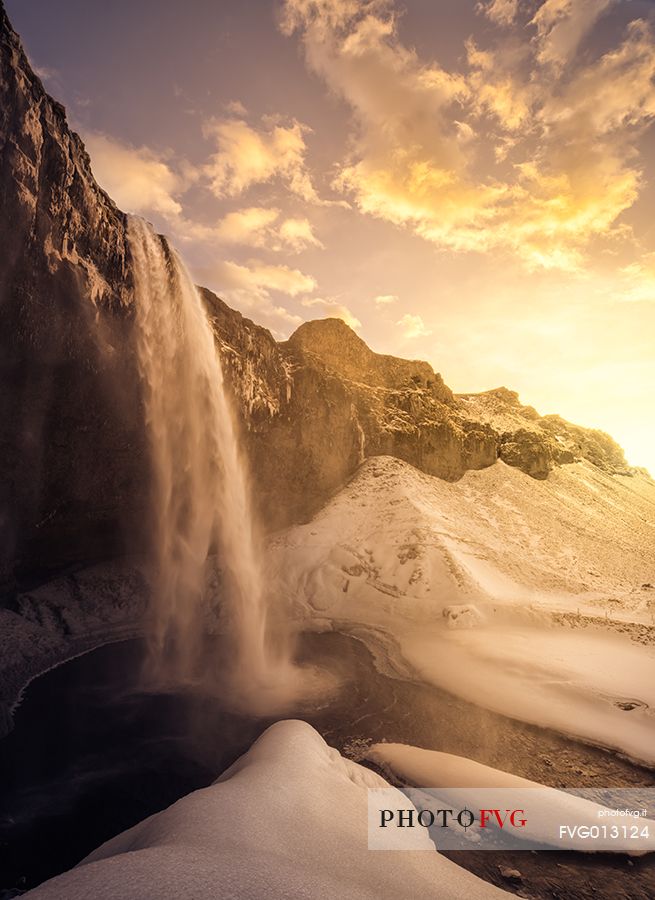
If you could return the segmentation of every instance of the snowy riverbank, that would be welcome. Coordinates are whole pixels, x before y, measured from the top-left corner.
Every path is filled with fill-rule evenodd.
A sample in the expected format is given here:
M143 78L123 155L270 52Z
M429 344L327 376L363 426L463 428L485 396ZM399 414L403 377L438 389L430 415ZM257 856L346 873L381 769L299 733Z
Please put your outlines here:
M12 710L20 701L22 693L33 679L62 663L105 644L140 636L143 632L143 622L146 600L146 588L143 578L134 566L118 562L94 566L52 580L32 590L19 594L11 609L0 609L0 737L11 729Z

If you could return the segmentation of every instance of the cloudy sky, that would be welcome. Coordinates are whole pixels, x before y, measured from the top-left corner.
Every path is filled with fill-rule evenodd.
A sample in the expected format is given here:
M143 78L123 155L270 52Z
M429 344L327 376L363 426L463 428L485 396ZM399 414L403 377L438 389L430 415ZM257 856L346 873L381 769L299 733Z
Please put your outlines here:
M306 319L335 315L343 317L377 351L429 360L455 391L476 391L506 384L542 413L557 412L574 421L608 430L625 446L631 462L655 469L655 234L652 209L655 198L655 4L650 0L191 0L115 0L111 4L81 0L5 0L9 13L49 91L66 105L70 120L87 144L96 177L122 208L143 214L176 243L197 279L282 339Z

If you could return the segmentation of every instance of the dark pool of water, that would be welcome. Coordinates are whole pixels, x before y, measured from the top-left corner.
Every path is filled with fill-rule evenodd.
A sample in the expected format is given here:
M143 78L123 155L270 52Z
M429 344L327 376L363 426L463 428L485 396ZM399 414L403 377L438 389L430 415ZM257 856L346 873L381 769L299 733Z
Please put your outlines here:
M131 641L100 648L48 672L32 683L15 715L13 731L0 742L0 890L28 888L72 866L102 842L192 790L206 785L238 756L269 723L245 719L223 709L214 701L210 710L200 708L208 702L187 695L145 693L139 689L143 650L141 642ZM205 719L207 726L206 743L199 725Z
M209 785L273 720L247 718L225 708L219 700L182 694L154 694L140 690L143 647L138 640L106 646L67 663L33 681L17 711L13 731L0 742L0 900L7 898L71 867L101 843L195 789ZM379 675L370 653L361 642L342 634L303 635L299 656L334 673L345 687L326 702L295 713L318 729L330 744L347 753L369 741L399 741L460 754L549 784L608 785L653 784L653 774L604 751L582 746L561 736L498 716L429 686ZM561 897L586 898L587 887L614 875L614 862L590 874L587 862L566 861L566 872L561 871L562 854L547 853L536 860L517 853L518 863L530 866L532 896L552 897L553 884L567 882ZM631 876L630 894L615 891L614 896L642 897L655 895L655 876L651 866ZM501 883L492 853L470 854L457 860L492 881Z
M15 714L13 730L0 743L0 900L18 890L28 889L76 864L104 841L167 806L188 792L208 785L252 744L274 719L243 717L221 704L220 699L184 693L150 693L141 689L144 642L133 640L101 647L51 670L32 682ZM368 651L359 643L340 634L301 636L298 659L320 664L336 675L338 681L364 688L374 671ZM353 693L337 691L326 707L325 701L292 712L325 731L331 723L352 722Z

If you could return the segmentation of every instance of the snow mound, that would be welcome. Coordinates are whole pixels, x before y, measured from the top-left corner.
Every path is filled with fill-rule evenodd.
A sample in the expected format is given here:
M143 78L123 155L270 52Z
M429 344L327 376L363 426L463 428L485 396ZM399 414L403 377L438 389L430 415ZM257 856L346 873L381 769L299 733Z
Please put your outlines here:
M629 825L648 832L647 836L632 838L625 836L619 828L616 838L601 834L592 840L580 836L579 829L560 837L560 827L565 825L589 828L626 821L606 817L607 807L584 797L574 795L456 755L394 743L378 743L368 748L366 758L413 785L434 789L443 801L463 807L482 802L483 808L503 810L517 796L527 818L526 828L513 832L515 838L562 849L598 853L620 853L638 857L655 851L655 821L644 817L628 819ZM415 799L411 789L408 797Z
M556 469L542 482L500 462L485 470L468 472L454 484L425 474L396 459L378 456L364 463L353 480L309 523L289 529L272 540L268 567L279 594L294 603L301 626L352 631L378 650L381 640L390 656L391 670L411 672L467 700L505 715L560 731L655 765L655 591L655 483L645 476L610 475L585 462Z
M284 721L271 726L214 785L193 793L101 846L75 868L25 895L36 900L116 900L178 900L183 897L207 900L240 900L280 898L380 900L433 895L435 885L439 885L439 897L466 900L490 900L509 896L439 855L421 828L409 852L367 850L367 788L389 787L382 778L331 749L311 726L300 721Z
M655 606L655 483L644 476L610 475L584 462L556 469L546 481L537 481L500 461L487 469L468 472L454 484L425 474L393 457L377 457L366 460L350 483L307 524L290 528L271 543L272 558L286 569L288 587L311 608L349 615L358 606L358 614L371 607L430 619L446 605L472 603L480 608L505 606L526 608L530 603L575 613L582 611L617 619L653 623Z

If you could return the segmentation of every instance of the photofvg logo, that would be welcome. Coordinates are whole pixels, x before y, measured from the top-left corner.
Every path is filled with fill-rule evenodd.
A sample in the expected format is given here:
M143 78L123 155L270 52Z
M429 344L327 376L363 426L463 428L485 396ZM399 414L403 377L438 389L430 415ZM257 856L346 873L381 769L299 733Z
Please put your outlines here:
M434 809L426 808L416 809L412 807L407 809L384 809L380 811L380 827L385 828L391 825L401 828L407 827L412 828L417 826L427 828L438 827L445 828L456 825L465 831L478 822L480 828L486 828L491 825L501 828L524 828L527 824L524 809L480 809L476 813L466 807L458 811L442 808Z
M393 788L370 789L368 793L368 843L370 849L444 849L514 850L557 849L618 853L639 856L655 850L655 789L580 789L562 790L536 786L524 788L407 788L400 790Z

